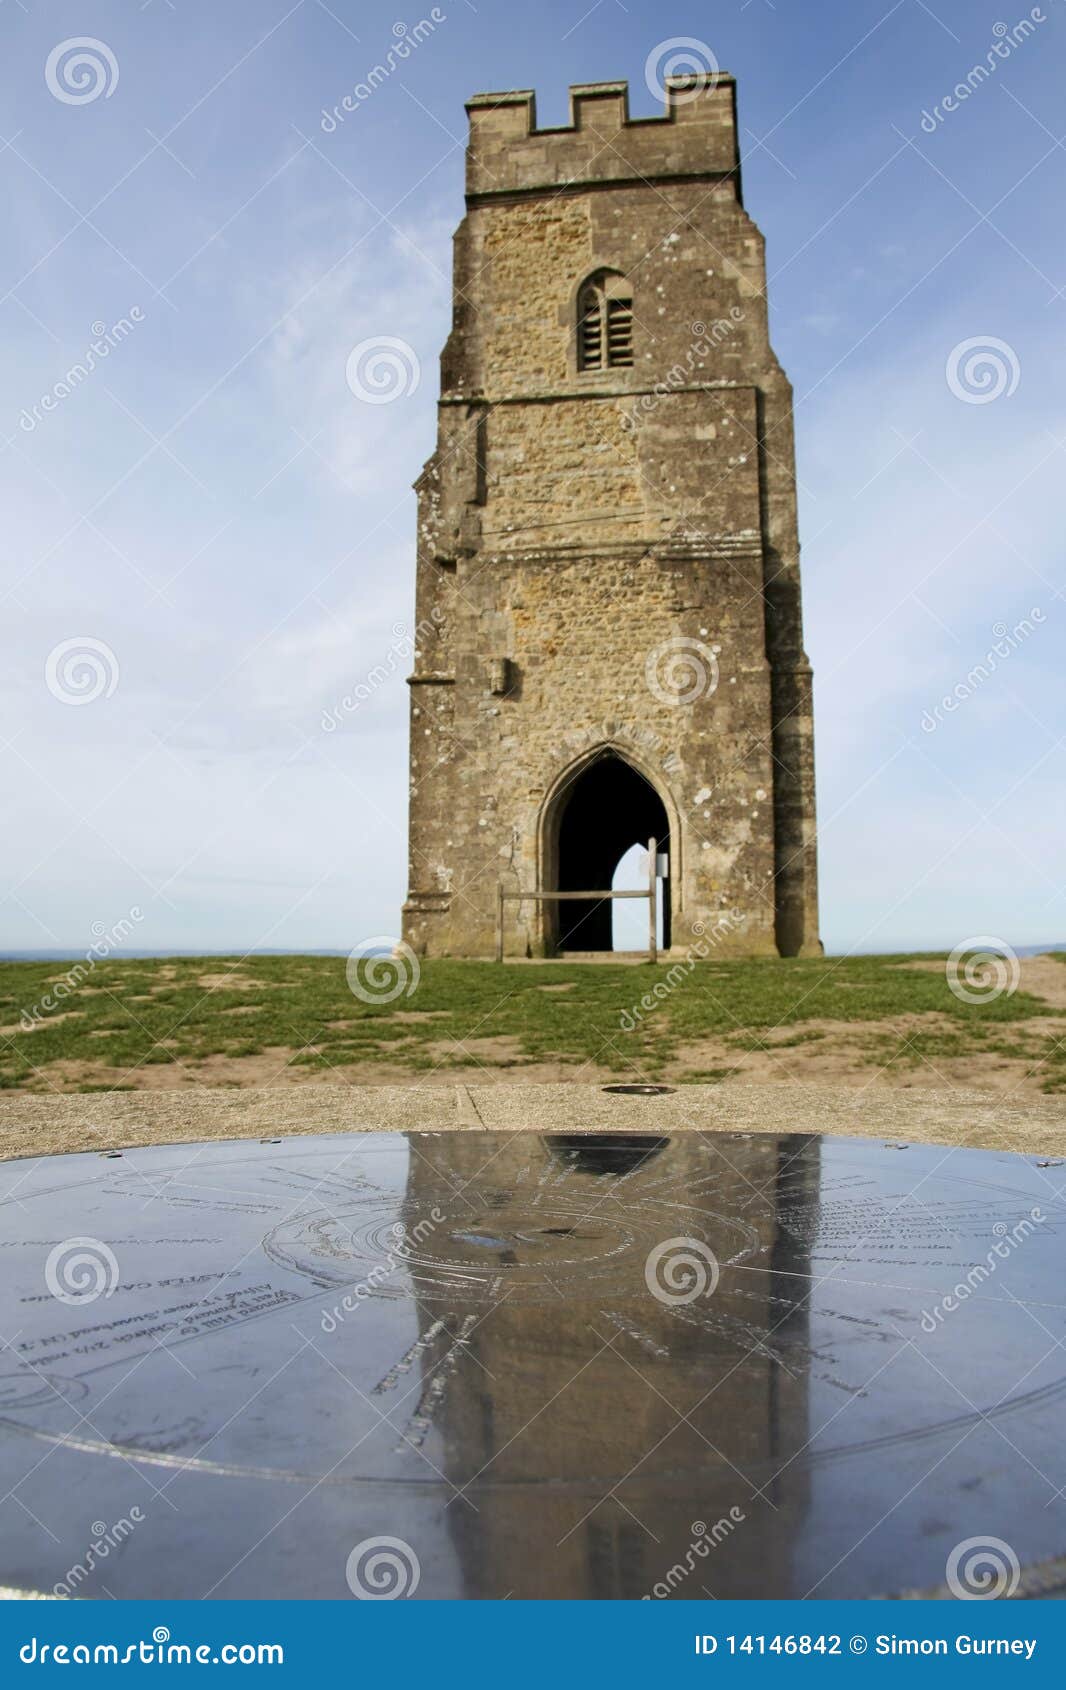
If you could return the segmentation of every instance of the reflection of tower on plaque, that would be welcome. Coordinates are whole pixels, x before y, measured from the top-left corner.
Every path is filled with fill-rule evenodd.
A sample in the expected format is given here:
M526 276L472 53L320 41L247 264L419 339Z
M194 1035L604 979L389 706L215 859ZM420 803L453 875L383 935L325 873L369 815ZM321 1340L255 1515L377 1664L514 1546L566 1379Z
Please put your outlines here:
M754 1138L730 1146L729 1166L695 1137L619 1139L559 1135L536 1141L544 1156L531 1159L528 1139L503 1146L485 1168L484 1147L458 1134L448 1144L447 1174L471 1205L457 1234L440 1229L432 1245L439 1260L465 1274L474 1238L499 1263L493 1311L469 1325L459 1306L443 1315L440 1300L418 1296L423 1410L432 1409L441 1471L474 1505L453 1499L446 1518L469 1587L522 1592L535 1565L544 1596L633 1599L645 1594L691 1537L694 1521L709 1527L738 1507L746 1517L768 1507L742 1475L785 1459L807 1439L807 1386L785 1357L789 1343L805 1345L806 1313L796 1285L807 1281L807 1249L778 1224L777 1204L812 1201L818 1183L819 1142ZM707 1244L717 1262L758 1266L748 1282L719 1284L713 1296L682 1305L658 1302L648 1289L645 1264L657 1244L680 1230ZM767 1588L785 1587L791 1535L806 1502L801 1482L775 1501L782 1515L763 1547ZM724 1556L704 1576L718 1595L742 1594L751 1569ZM442 1188L421 1156L411 1162L407 1204L420 1213ZM580 1268L582 1253L614 1266L600 1279ZM521 1276L536 1272L542 1292L532 1300ZM659 1543L640 1522L642 1507ZM558 1223L571 1216L569 1238ZM781 1343L763 1335L777 1327Z

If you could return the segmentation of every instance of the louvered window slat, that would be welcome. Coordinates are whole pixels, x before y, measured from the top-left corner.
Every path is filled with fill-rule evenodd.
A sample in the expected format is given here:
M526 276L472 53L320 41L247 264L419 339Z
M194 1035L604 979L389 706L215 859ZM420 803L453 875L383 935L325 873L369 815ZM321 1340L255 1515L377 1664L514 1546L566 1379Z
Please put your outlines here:
M632 311L628 301L610 300L607 307L608 349L609 363L615 366L631 366L633 362L632 345Z
M585 369L599 369L602 365L602 326L599 299L591 298L586 301L581 324L581 366Z
M622 279L613 275L609 278L616 291L608 297L608 274L601 273L588 281L579 296L578 317L578 362L582 371L600 370L606 367L633 367L633 323L631 298L617 291Z

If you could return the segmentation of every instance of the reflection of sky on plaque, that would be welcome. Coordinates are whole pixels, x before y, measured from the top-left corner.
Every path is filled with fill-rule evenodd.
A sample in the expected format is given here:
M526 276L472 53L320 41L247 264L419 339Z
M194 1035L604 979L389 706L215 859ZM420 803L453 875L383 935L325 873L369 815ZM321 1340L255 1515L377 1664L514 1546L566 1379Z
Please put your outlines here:
M845 1559L864 1527L857 1524L856 1493L881 1525L867 1556L880 1589L895 1591L914 1551L913 1533L937 1522L939 1509L920 1507L924 1481L957 1451L974 1473L958 1502L976 1534L986 1520L1010 1518L1017 1504L1017 1468L1021 1462L1048 1503L1056 1486L1041 1481L1030 1462L1049 1474L1059 1469L1059 1454L1050 1437L1019 1428L1008 1414L981 1425L976 1413L994 1410L1001 1396L1039 1392L1058 1384L1062 1351L1042 1357L1065 1330L1061 1233L1048 1220L1009 1252L973 1294L936 1319L943 1300L1035 1206L1063 1222L1055 1187L1024 1157L1002 1154L886 1147L901 1162L893 1190L869 1176L853 1141L822 1139L823 1203L812 1259L811 1350L818 1354L831 1344L841 1318L866 1323L874 1341L857 1345L856 1367L843 1380L829 1379L816 1367L809 1376L813 1456L855 1444L851 1458L813 1462L807 1530ZM1033 1560L1061 1553L1064 1528L1062 1500L1028 1518ZM1010 1355L1020 1323L1029 1323L1034 1341L1016 1368L993 1369L991 1361ZM912 1405L914 1438L901 1438L891 1403L901 1395ZM833 1594L864 1595L846 1559L838 1573L850 1586ZM798 1538L796 1577L810 1571ZM1049 1332L1043 1336L1023 1307L1030 1304ZM901 1498L912 1485L917 1505L905 1507ZM841 1199L850 1212L842 1226Z

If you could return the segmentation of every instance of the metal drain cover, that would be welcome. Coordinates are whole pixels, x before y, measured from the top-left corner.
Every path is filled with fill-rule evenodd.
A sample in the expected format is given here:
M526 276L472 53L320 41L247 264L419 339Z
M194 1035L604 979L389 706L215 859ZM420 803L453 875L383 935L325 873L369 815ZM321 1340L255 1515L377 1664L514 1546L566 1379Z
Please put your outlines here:
M649 1097L672 1094L676 1088L666 1085L625 1083L609 1085L602 1088L605 1093L617 1095L628 1095Z

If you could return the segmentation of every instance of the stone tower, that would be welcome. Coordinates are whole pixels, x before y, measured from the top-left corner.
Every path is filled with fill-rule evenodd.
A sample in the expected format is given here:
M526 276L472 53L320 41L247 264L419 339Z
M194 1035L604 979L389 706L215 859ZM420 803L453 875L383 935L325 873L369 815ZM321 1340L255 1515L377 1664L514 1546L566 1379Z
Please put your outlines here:
M631 120L624 82L572 87L569 125L538 130L532 92L478 95L469 104L466 214L454 240L454 323L442 357L438 444L419 481L416 654L411 682L410 880L403 936L419 955L491 956L500 883L509 891L606 889L626 850L655 836L666 862L660 941L677 955L798 955L818 952L811 673L803 648L790 385L769 345L763 239L742 207L734 79L721 75L669 80L665 116ZM507 956L610 951L614 903L505 903Z

